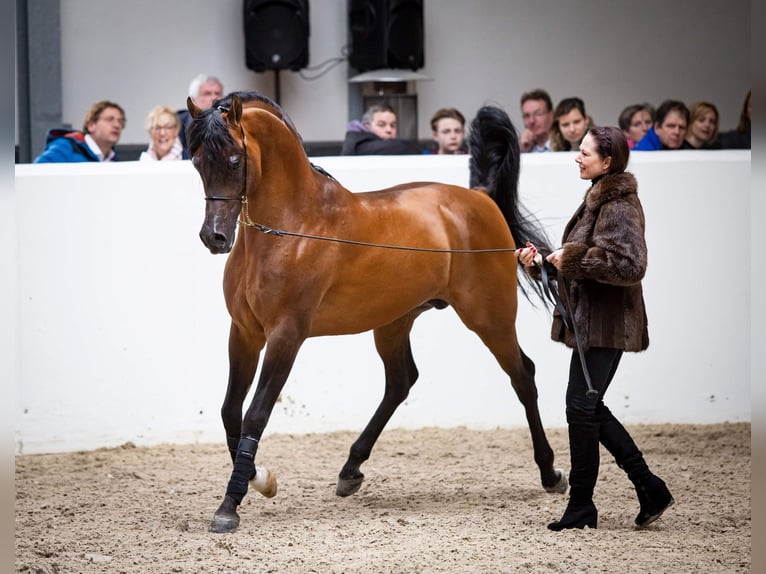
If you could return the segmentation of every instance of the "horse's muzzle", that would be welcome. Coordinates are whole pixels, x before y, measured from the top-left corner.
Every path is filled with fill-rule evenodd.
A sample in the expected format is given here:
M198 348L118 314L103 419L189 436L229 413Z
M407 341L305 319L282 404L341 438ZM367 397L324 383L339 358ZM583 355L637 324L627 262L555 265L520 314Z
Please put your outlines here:
M231 251L233 243L232 239L223 234L210 231L203 227L199 235L202 242L208 248L212 254L223 254Z

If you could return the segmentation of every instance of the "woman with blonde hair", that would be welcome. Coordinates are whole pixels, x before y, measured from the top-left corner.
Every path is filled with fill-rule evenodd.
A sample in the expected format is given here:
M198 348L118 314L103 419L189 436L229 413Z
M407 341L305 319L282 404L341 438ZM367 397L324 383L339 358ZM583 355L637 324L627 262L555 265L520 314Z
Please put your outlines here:
M183 150L183 146L179 137L181 127L180 120L172 109L166 106L157 106L150 111L146 119L145 126L151 140L147 150L141 153L140 161L159 161L188 159Z
M686 140L693 149L720 149L720 144L718 140L719 114L715 105L709 102L701 101L695 103L690 107L689 120L689 124L686 136Z

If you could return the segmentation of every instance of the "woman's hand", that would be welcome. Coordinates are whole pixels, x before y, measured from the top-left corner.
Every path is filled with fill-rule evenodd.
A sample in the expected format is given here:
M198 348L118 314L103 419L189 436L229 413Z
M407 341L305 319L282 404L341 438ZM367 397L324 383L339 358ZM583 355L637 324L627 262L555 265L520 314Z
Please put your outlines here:
M550 262L557 270L561 270L561 262L563 254L563 249L559 248L551 253L546 257L546 261Z
M536 265L541 266L543 261L542 254L538 253L535 246L531 243L527 242L525 247L517 249L516 253L517 255L517 259L526 267L530 267Z

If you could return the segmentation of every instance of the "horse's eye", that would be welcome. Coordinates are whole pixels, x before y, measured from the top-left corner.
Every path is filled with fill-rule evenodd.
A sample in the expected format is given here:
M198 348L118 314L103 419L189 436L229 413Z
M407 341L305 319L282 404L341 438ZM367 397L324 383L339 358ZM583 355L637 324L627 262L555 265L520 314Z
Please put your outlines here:
M232 169L236 169L240 167L240 157L237 155L233 155L228 158L228 159L230 166Z

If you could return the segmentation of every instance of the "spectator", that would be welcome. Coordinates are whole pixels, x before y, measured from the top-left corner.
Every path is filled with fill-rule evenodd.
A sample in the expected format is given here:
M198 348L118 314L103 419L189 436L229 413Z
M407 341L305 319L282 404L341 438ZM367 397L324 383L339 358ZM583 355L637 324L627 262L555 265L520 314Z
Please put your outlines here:
M179 137L180 127L180 121L176 113L171 109L165 106L157 106L150 111L146 119L145 126L151 140L147 150L141 153L140 161L174 160L188 159L188 154L184 154L182 144Z
M552 151L579 151L580 144L586 133L593 125L593 121L586 113L583 100L577 97L561 99L554 112L550 137Z
M689 127L685 140L693 149L720 149L720 143L717 138L718 134L719 115L716 106L709 102L700 101L692 105L690 109L690 118Z
M683 102L672 100L665 100L657 109L653 125L644 136L633 148L637 151L647 151L681 149L690 149L691 147L685 139L689 121L689 110Z
M217 77L209 75L201 74L193 79L190 83L188 91L188 95L196 105L202 110L210 108L214 102L223 96L223 84ZM177 111L181 126L179 133L179 137L182 145L184 157L189 157L188 146L186 138L186 130L192 119L187 109L184 108Z
M348 124L341 155L395 155L420 154L421 150L413 143L403 140L397 139L397 118L394 110L389 104L379 103L371 105L363 116L362 120L353 120Z
M454 108L443 108L436 111L432 117L430 122L434 140L437 144L437 154L456 154L467 153L464 144L465 118L460 111Z
M551 151L551 143L549 137L549 133L553 123L553 104L549 95L545 90L537 89L523 94L521 98L521 108L524 130L519 139L520 151L525 152L540 152Z
M619 117L618 121L619 125L626 137L630 149L633 149L635 145L640 141L651 127L653 122L655 112L653 107L647 103L629 105L624 108Z
M751 149L751 91L747 92L741 112L737 128L732 130L721 133L719 140L722 148L727 149Z
M34 159L34 163L57 162L87 162L118 161L117 155L114 147L118 142L125 125L125 113L121 106L108 100L104 100L93 104L87 112L84 121L82 131L63 129L52 129L48 131L46 138L46 146L42 153Z

